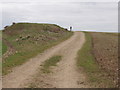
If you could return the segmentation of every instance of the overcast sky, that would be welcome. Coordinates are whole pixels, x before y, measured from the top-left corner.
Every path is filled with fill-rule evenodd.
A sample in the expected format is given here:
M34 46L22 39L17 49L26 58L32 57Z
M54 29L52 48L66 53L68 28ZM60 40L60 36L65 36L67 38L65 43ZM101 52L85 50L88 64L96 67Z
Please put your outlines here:
M88 0L84 0L87 2L82 2L79 0L56 0L58 1L52 0L52 2L51 2L47 0L42 1L40 0L38 3L38 0L33 1L29 0L22 0L18 2L15 2L15 0L10 0L9 2L5 0L1 3L1 7L3 8L0 8L2 14L0 14L0 16L2 20L2 24L0 27L1 30L4 26L9 25L13 22L22 22L41 23L50 23L57 24L65 28L69 28L69 26L73 26L73 28L75 31L84 30L94 31L103 32L117 32L118 30L118 3L116 2L108 2L108 0L105 1L107 2L88 2ZM115 1L113 0L112 0L110 1Z

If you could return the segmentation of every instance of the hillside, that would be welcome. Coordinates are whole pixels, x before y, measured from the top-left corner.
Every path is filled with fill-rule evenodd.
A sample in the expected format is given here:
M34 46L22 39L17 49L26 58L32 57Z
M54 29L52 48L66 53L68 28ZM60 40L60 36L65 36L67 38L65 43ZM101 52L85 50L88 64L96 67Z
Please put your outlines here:
M8 73L11 69L13 67L21 64L27 61L28 59L33 57L40 53L41 53L45 50L63 41L70 37L72 34L72 32L70 32L63 28L59 26L52 24L44 24L26 23L17 23L5 28L5 30L3 32L3 46L4 44L3 53L4 53L3 58L3 74L4 74Z
M2 31L0 31L0 58L2 54Z

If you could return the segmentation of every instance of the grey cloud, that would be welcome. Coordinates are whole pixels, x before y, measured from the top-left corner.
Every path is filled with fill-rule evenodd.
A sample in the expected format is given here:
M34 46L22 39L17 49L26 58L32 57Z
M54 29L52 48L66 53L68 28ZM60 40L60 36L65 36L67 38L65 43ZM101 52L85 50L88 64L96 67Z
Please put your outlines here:
M88 30L105 31L117 31L117 3L113 3L91 2L93 3L86 2L82 3L78 2L62 2L56 3L58 2L52 3L51 2L45 3L37 3L33 2L35 3L4 3L3 8L3 26L11 24L13 21L18 22L25 22L50 23L55 23L60 25L66 28L70 27L68 26L73 26L74 28L74 30Z
M1 0L1 2L118 2L120 0L43 0L45 1L41 0Z

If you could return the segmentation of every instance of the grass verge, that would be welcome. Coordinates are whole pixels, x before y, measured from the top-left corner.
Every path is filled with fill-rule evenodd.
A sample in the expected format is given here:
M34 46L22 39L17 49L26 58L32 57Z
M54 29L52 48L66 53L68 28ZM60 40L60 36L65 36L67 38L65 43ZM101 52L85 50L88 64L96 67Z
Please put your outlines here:
M92 38L90 34L86 32L85 31L86 41L83 46L81 50L79 50L77 60L77 65L78 67L82 67L86 74L88 79L88 81L90 84L91 85L94 87L104 87L102 88L108 87L112 87L111 83L110 82L112 81L108 80L109 79L103 76L106 74L103 70L102 71L99 67L99 66L94 57L94 55L92 51Z
M54 56L50 58L44 62L43 67L42 69L41 69L43 73L50 73L51 72L50 69L51 66L56 66L57 62L59 62L60 61L62 57L60 56Z

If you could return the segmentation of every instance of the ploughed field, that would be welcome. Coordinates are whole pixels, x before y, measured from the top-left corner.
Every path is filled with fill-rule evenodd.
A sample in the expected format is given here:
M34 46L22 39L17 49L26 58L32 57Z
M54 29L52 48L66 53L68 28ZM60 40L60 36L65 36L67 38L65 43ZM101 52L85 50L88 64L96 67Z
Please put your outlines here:
M99 66L102 70L106 72L106 73L103 74L99 77L104 77L108 78L111 82L113 86L111 87L117 87L118 85L118 34L112 33L91 33L92 38L93 52L96 60L99 65Z

